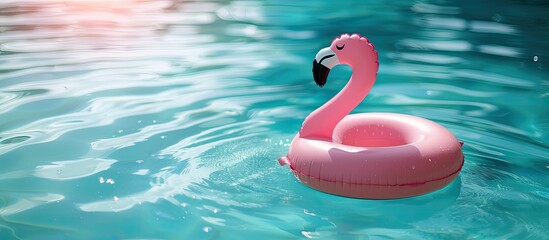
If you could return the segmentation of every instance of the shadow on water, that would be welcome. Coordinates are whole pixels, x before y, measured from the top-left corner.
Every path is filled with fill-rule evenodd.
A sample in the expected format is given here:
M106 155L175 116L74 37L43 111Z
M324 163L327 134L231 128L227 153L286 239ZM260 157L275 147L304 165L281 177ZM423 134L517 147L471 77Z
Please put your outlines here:
M413 229L417 224L434 216L446 214L449 208L455 205L459 197L462 186L460 176L454 180L454 181L444 188L428 194L416 197L390 200L376 200L354 199L330 195L316 191L303 191L308 194L303 196L297 200L293 200L290 204L303 208L305 219L309 224L305 224L302 229L303 231L324 236L370 237L375 236L382 237L387 237L394 233L391 229ZM380 232L379 229L387 229L387 232Z

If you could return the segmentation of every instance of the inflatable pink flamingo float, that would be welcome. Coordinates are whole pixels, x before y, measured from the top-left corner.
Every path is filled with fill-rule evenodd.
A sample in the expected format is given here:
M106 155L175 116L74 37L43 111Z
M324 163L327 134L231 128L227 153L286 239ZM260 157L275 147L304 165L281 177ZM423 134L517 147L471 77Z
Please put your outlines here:
M305 120L299 132L292 141L288 155L279 159L281 165L289 165L296 178L312 188L332 194L356 198L383 199L402 198L424 194L444 187L457 177L464 163L464 158L460 143L452 133L437 123L418 117L392 113L367 113L348 115L366 96L375 82L378 69L378 54L368 39L357 34L350 35L345 34L333 40L332 45L319 51L313 63L313 73L315 82L322 87L326 82L330 69L339 64L348 64L352 69L352 76L344 88L334 97L322 106L311 113Z

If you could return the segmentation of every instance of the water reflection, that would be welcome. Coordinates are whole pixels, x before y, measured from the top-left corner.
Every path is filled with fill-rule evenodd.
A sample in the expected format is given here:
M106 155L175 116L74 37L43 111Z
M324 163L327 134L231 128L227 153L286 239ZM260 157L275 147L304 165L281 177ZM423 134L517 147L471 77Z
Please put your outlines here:
M538 32L546 25L528 22L545 18L535 8L518 2L503 4L537 16L517 16L496 6L490 13L470 8L477 3L386 1L346 1L336 5L329 1L199 1L93 0L59 1L8 0L0 2L0 166L0 187L4 192L0 204L0 237L13 238L55 238L59 236L97 238L135 238L197 238L221 236L228 238L288 238L315 237L470 238L473 231L485 238L527 238L544 232L547 198L547 119L545 115L547 90L544 43ZM319 90L311 79L310 62L315 53L342 32L359 32L370 37L380 53L380 70L374 90L355 112L379 111L412 114L432 119L451 129L465 144L466 163L459 180L448 189L418 198L389 201L366 201L336 197L305 188L274 160L283 155L305 116L340 90L350 73L348 68L336 67L327 86ZM143 226L159 235L148 235L133 226ZM96 222L105 223L98 232Z
M461 11L459 7L455 6L446 6L434 4L426 3L427 2L423 2L421 3L417 3L412 6L411 10L418 13L431 14L459 14Z

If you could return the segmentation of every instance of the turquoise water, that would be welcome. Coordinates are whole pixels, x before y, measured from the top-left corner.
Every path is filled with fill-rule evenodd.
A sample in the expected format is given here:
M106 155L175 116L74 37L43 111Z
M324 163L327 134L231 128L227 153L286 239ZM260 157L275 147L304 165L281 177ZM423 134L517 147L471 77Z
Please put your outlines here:
M545 1L273 1L219 1L73 0L4 0L0 2L0 239L426 239L545 239L549 233L549 76L548 72L549 6ZM299 129L305 116L337 93L351 74L349 67L340 66L333 69L325 88L318 88L312 79L311 63L318 50L329 45L332 39L343 32L357 32L369 37L380 53L380 70L373 91L354 112L394 112L422 116L444 125L464 143L465 165L457 180L440 191L414 198L384 201L350 199L317 192L299 183L287 169L279 166L276 160L287 153L289 141Z

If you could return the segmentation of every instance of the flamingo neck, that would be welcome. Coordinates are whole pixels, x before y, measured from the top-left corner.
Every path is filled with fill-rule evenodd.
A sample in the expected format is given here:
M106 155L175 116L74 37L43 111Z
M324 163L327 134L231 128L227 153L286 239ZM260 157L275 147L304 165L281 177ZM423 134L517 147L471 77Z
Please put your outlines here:
M332 139L333 131L337 124L355 108L364 99L371 89L375 81L377 73L377 69L373 69L366 67L353 70L353 73L350 79L343 89L335 96L319 108L314 111L305 119L300 132L300 137L305 138L313 138Z

